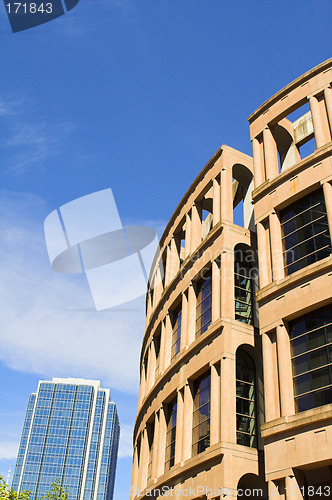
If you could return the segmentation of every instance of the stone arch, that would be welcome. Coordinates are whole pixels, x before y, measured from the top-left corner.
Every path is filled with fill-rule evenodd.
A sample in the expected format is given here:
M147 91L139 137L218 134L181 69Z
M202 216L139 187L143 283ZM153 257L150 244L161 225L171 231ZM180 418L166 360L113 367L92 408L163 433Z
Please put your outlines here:
M232 168L233 185L233 209L237 207L239 203L243 202L243 223L244 227L254 231L254 227L253 206L251 200L251 195L253 188L253 174L251 170L246 166L239 163L235 163Z
M294 141L294 132L293 123L285 117L277 124L273 127L272 132L274 139L276 143L277 149L279 156L279 160L280 172L290 167L298 161L300 160L300 155L298 150Z
M249 473L244 475L239 479L237 487L237 500L268 500L267 483L259 476L255 474Z

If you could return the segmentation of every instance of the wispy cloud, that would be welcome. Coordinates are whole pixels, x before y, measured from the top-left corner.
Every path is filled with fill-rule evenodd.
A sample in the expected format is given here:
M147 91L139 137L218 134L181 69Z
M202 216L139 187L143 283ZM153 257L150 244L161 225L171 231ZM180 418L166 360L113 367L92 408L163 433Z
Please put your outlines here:
M8 157L4 168L12 174L17 175L28 169L37 165L43 165L45 160L51 156L57 154L57 146L73 131L74 127L73 123L65 122L59 122L51 123L43 116L38 116L33 106L33 101L30 99L21 95L16 95L0 101L0 114L3 118L4 122L3 130L4 130L3 148Z
M4 441L0 443L0 460L15 460L17 455L19 444L18 442Z
M43 200L29 196L17 196L5 194L2 198L2 212L5 216L2 233L1 254L2 313L1 318L1 358L6 365L15 370L33 373L46 377L59 376L82 376L86 378L100 378L109 386L130 394L136 394L138 386L138 367L140 346L144 328L144 296L121 309L109 310L99 314L95 310L84 275L70 275L57 273L52 270L47 257L43 232L43 217L38 219L35 214L45 212Z
M121 424L120 440L119 451L119 458L121 458L132 457L133 449L133 427L127 424Z

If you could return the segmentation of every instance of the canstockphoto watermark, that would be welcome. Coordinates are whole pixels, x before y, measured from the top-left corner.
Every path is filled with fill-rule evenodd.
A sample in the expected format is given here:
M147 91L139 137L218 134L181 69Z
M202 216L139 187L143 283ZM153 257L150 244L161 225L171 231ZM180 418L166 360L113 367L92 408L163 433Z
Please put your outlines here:
M231 488L223 487L215 489L212 489L206 486L199 486L193 487L191 486L187 488L183 487L176 487L172 488L165 485L160 488L148 489L139 489L133 486L130 488L130 494L137 497L150 497L154 498L163 497L178 497L176 498L189 497L196 498L200 496L205 495L211 498L218 497L233 497L233 491ZM264 493L262 489L258 488L248 488L244 489L240 488L235 491L238 498L254 497L258 499L264 497Z
M101 191L84 196L68 203L55 210L45 219L44 226L46 244L51 265L54 270L65 273L85 273L87 278L95 306L98 311L126 303L145 294L147 285L147 277L155 254L159 248L159 241L155 230L151 227L139 226L123 226L119 215L111 189L106 189Z
M61 16L75 7L79 2L79 0L28 0L21 2L14 0L3 0L12 30L14 33L32 28L48 22Z

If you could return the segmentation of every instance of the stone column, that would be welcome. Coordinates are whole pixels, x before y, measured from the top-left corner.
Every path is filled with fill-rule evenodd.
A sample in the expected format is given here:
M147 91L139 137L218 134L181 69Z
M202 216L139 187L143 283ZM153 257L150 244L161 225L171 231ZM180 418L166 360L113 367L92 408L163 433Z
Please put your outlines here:
M177 406L176 429L175 452L175 464L176 464L182 461L182 440L183 434L184 412L184 405L183 390L179 390L177 394Z
M276 384L275 380L276 378L275 363L272 343L269 335L265 333L262 336L263 360L264 386L265 412L265 421L268 422L273 420L279 417L279 413L278 402L276 391Z
M148 460L149 458L149 451L148 442L147 429L145 428L142 433L141 446L141 457L139 471L139 489L143 489L146 488L147 484Z
M327 142L325 139L324 127L319 102L315 96L311 96L309 99L310 106L313 124L314 130L315 139L317 148L321 147Z
M223 353L220 366L220 405L221 409L220 422L220 426L221 442L229 442L233 443L236 442L236 392L235 369L235 358L229 353ZM229 335L230 331L224 331L223 335Z
M273 481L268 481L268 498L270 499L277 500L282 498L284 500L284 495L281 496L281 494L276 483Z
M154 439L153 448L152 467L151 476L152 480L157 478L158 453L159 439L159 426L160 428L159 416L157 412L155 415Z
M327 112L327 113L329 124L330 130L331 136L332 134L332 88L330 87L329 87L324 90L325 103Z
M212 321L218 320L220 316L221 302L221 271L219 263L217 260L212 262Z
M292 476L286 476L285 481L286 496L286 500L303 500L303 496L300 488L301 486L298 482L295 476L296 475Z
M145 376L144 359L141 366L140 389L139 390L139 402L140 404L143 400L145 396L146 390L146 381Z
M233 200L232 177L232 167L223 167L221 171L221 221L227 221L233 223Z
M262 222L257 222L257 241L259 253L259 280L260 288L263 288L265 286L271 281L270 276L270 270L269 268L270 260L268 257L268 243L266 231L264 226Z
M138 457L137 442L134 449L133 460L133 466L131 482L131 486L133 489L134 487L137 492L138 488ZM134 498L136 496L135 494L131 494L130 497L130 499Z
M292 370L289 336L285 326L282 324L277 326L276 332L277 334L278 367L279 377L279 390L280 396L281 416L289 416L295 413Z
M188 290L188 310L187 333L187 346L195 340L196 330L196 295L194 285L193 283L190 283Z
M182 308L181 327L181 331L180 350L182 350L187 344L187 338L188 318L188 298L186 292L182 292L182 302L181 300Z
M150 343L150 344L147 351L147 378L146 389L146 393L148 393L151 387L152 383L152 365L151 361L152 351L152 343Z
M166 434L167 428L165 410L164 405L161 405L159 412L159 418L158 441L158 446L156 470L156 477L159 477L164 474L165 468L165 460L166 438Z
M163 289L162 282L162 272L165 273L165 269L164 268L161 272L160 268L160 264L156 271L155 277L154 280L153 299L153 304L155 304L156 305L159 301L161 297Z
M278 175L279 171L277 146L271 131L269 127L268 127L263 130L264 157L265 161L265 166L266 176L267 180L272 179Z
M191 252L191 232L192 228L191 213L187 213L186 215L185 232L185 253L184 258L186 258Z
M171 272L170 276L170 280L172 280L180 269L180 257L176 242L174 236L173 236L171 240L171 267L170 272Z
M155 381L156 361L156 354L154 341L152 339L151 344L149 361L150 367L150 371L149 390L153 386Z
M325 200L326 209L329 228L331 242L332 240L332 185L328 182L324 182L323 187L323 189Z
M168 312L165 319L165 340L164 361L164 369L165 371L170 364L171 358L171 352L172 332L172 327L171 320L169 312Z
M227 249L222 252L221 257L221 318L235 318L234 295L234 252Z
M218 363L211 365L211 398L210 431L210 435L211 445L217 444L220 440L220 397L221 393L220 386L220 361Z
M160 345L159 364L159 373L161 374L165 369L165 353L166 333L165 318L161 323L161 334Z
M221 196L220 189L220 176L217 176L217 177L213 179L213 226L215 226L220 220L221 215L221 211L220 194Z
M192 222L191 229L191 242L190 253L193 253L200 244L202 240L202 231L201 212L201 208L197 202L195 202L191 210L191 224Z
M166 253L165 278L164 283L165 281L165 287L167 287L167 286L171 280L171 263L172 259L171 252L170 244L168 244L166 249Z
M191 458L192 452L192 436L193 414L193 400L192 393L189 380L184 387L184 395L183 418L183 423L182 446L182 461L185 461Z
M272 262L273 279L274 281L282 279L284 276L284 264L282 243L281 226L277 215L274 211L269 217L270 235L271 244Z
M254 175L254 179L255 187L256 188L265 181L265 173L264 168L262 144L257 138L253 138L252 142L253 150Z

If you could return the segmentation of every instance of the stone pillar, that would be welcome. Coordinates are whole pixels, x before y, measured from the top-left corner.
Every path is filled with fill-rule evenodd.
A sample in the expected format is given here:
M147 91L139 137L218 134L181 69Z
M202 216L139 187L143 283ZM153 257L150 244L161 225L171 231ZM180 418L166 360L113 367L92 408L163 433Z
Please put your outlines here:
M139 402L140 404L143 400L145 396L146 392L146 381L145 374L144 359L141 366L140 389L139 390Z
M274 355L272 343L269 335L265 333L262 336L263 360L264 386L265 412L265 421L268 422L273 420L279 417L279 413L278 402L276 391L276 376Z
M221 206L220 199L221 195L220 190L220 176L217 176L217 177L213 179L213 226L215 226L219 221L220 223L221 213Z
M328 182L324 182L323 187L323 189L325 200L326 209L329 228L331 242L332 240L332 185Z
M153 299L153 304L155 304L156 305L159 301L161 297L163 289L162 282L162 275L165 271L165 269L164 268L161 272L160 267L161 263L157 268L154 280Z
M202 240L202 231L201 212L201 208L198 203L195 202L191 210L191 224L192 222L191 229L191 247L190 253L193 253L200 244Z
M232 177L232 167L223 167L221 171L221 221L227 221L233 223L233 200Z
M281 416L289 416L295 413L292 370L289 336L285 326L282 324L277 326L276 332L277 334L278 369L279 375L279 390L280 396Z
M220 395L221 407L220 426L221 442L230 442L232 443L236 442L236 391L235 368L235 358L228 353L223 353L220 366ZM224 331L222 335L230 335L230 331Z
M146 393L148 393L151 387L153 382L152 379L153 374L152 369L152 343L150 343L150 344L147 351L147 357L148 361L147 368L147 376Z
M175 451L175 464L176 464L182 461L182 440L183 434L184 412L184 405L183 390L179 390L177 394L177 407L176 428Z
M131 483L131 487L136 489L137 491L138 489L138 457L137 442L134 449L133 460L133 465ZM130 497L130 499L134 498L135 495L131 494Z
M166 438L166 434L167 428L165 410L164 405L161 405L159 412L159 418L158 441L158 445L156 471L156 477L159 477L164 474L165 468L165 460Z
M286 500L303 500L303 496L300 488L301 484L298 483L297 479L294 474L294 476L286 476L285 480Z
M192 452L192 436L193 414L193 400L192 393L189 380L184 387L184 394L183 417L183 423L182 446L182 461L185 461L191 458Z
M191 213L187 213L186 215L185 232L185 253L184 258L186 258L191 252L191 232L192 228Z
M166 256L165 275L165 279L164 281L165 285L165 289L171 280L171 257L171 251L170 244L168 244L166 250Z
M268 180L273 178L277 176L279 172L278 159L278 155L276 143L269 127L268 127L263 130L264 157L265 161L265 165L266 177Z
M220 441L220 397L221 393L220 386L220 361L218 363L211 365L211 400L210 429L210 435L211 445L214 445Z
M270 259L268 257L268 251L269 253L268 245L268 241L266 231L264 226L262 222L257 222L257 241L259 253L259 280L260 288L265 287L270 281L270 271L269 267L270 263Z
M272 258L272 263L273 279L274 281L282 279L284 276L284 264L282 243L281 226L277 215L274 211L269 217L270 234L270 238Z
M171 257L170 278L170 282L175 276L180 268L180 257L176 242L174 236L173 236L171 240Z
M317 148L321 147L326 143L324 129L323 121L321 116L321 112L319 102L315 96L311 96L309 99L310 106L313 124L314 130L315 139Z
M152 480L157 478L158 453L159 437L159 430L160 424L159 420L159 416L157 413L155 414L154 435L153 451L152 462L152 467L151 476Z
M280 492L278 487L277 484L273 481L268 481L268 498L271 499L276 500L280 499L285 500L283 493Z
M166 333L165 318L161 323L161 333L160 346L159 363L159 367L160 367L159 371L160 375L165 369L165 353Z
M329 124L330 130L331 136L332 134L332 88L330 87L329 87L324 90L325 103L327 112L327 113Z
M171 320L169 312L168 312L165 319L165 340L164 361L164 369L165 371L170 364L171 358L171 352L172 332L172 327Z
M190 283L188 290L188 310L187 333L187 346L195 340L196 330L196 295L194 285L193 283Z
M212 261L212 321L218 320L220 316L221 302L221 271L220 266L218 260Z
M221 255L221 317L224 318L235 318L234 295L234 252L230 250L224 250Z
M264 168L263 151L262 144L257 138L253 138L252 144L253 148L253 152L254 174L254 178L255 188L256 188L265 181L265 173Z
M182 308L181 327L181 331L180 350L182 350L187 344L187 338L188 318L188 298L186 292L182 292L182 302L181 300Z
M147 429L145 428L142 433L141 446L141 457L139 471L139 489L143 489L146 488L147 484L148 460L149 458L149 449L148 442Z

